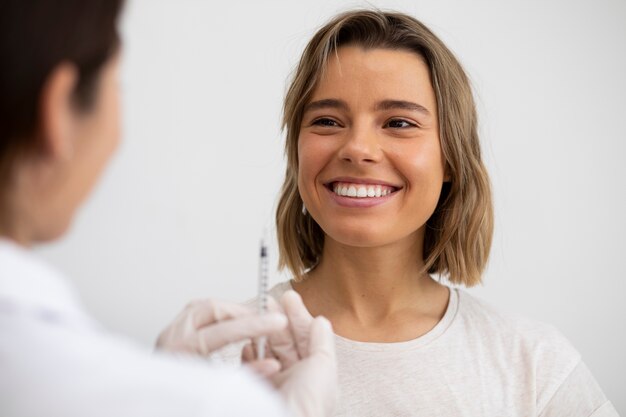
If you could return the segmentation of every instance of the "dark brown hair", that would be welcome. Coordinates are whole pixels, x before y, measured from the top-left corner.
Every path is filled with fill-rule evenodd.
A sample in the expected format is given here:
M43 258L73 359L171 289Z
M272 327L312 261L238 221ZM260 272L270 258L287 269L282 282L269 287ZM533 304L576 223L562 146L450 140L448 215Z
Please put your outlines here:
M0 187L7 178L16 155L36 146L36 132L39 116L38 109L41 92L48 77L59 64L67 62L76 66L79 76L74 95L77 109L88 110L93 102L100 70L107 61L118 49L119 41L117 22L124 0L0 0Z
M280 255L279 266L288 268L297 280L302 279L305 273L319 262L324 242L324 233L309 213L303 213L303 203L298 190L298 142L303 112L323 74L330 55L345 45L361 46L366 49L377 48L410 51L424 58L429 68L433 87L437 100L441 146L450 175L450 182L444 183L439 202L431 218L427 221L422 254L428 273L445 275L452 283L472 286L479 283L489 255L493 229L493 211L489 179L481 157L476 111L469 81L461 65L444 43L421 22L406 14L371 10L355 10L338 15L316 32L305 48L285 98L283 126L287 134L286 143L287 169L277 209L276 218Z

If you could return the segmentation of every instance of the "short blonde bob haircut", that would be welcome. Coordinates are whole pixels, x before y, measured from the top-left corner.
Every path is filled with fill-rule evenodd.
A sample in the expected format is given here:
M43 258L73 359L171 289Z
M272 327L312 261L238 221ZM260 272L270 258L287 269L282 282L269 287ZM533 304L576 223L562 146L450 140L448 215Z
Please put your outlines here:
M481 275L487 263L493 232L493 212L489 178L482 161L477 128L477 115L469 81L462 67L453 54L424 24L405 14L372 10L357 10L338 15L316 33L306 47L298 65L284 101L283 129L286 129L286 145L287 169L277 208L276 219L279 248L279 268L287 267L293 274L296 281L303 279L306 272L316 266L322 253L325 235L321 228L304 208L298 189L298 143L304 108L309 101L326 67L330 54L347 45L369 49L378 48L413 52L422 57L428 65L437 102L441 145L450 180L444 184L436 209L426 224L422 254L426 272L446 277L451 283L472 286L481 282Z

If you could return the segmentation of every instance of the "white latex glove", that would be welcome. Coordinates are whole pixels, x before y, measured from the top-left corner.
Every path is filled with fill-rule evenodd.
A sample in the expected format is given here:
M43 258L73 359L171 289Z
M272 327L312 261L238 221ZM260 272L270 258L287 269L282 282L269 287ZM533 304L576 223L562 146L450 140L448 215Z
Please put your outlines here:
M268 342L268 352L281 362L282 369L269 378L283 396L290 410L298 417L324 417L330 415L336 403L338 387L334 336L330 322L322 317L313 318L306 309L300 296L294 291L287 291L281 299L281 305L289 320L289 326L283 331L270 335ZM255 361L253 345L247 345L242 354L244 362Z
M283 313L277 312L272 312L262 315L257 315L255 310L239 304L209 299L191 302L158 337L156 347L162 350L179 353L186 353L207 356L226 345L261 336L268 336L275 332L285 331L289 322ZM273 357L259 361L250 361L247 365L260 374L267 376L274 374L280 369L280 365Z

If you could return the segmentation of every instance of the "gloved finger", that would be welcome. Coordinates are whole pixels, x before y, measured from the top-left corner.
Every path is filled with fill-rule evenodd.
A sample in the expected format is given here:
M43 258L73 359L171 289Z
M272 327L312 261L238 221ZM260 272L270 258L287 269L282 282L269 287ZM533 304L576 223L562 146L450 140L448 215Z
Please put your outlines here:
M281 305L271 296L269 296L268 299L268 312L276 312L283 313L284 315L284 311Z
M284 315L284 311L281 305L271 296L269 295L267 305L267 312L279 313ZM271 348L268 341L267 343L266 341L265 354L266 357L272 357L276 358L276 355L272 354ZM257 343L252 343L248 349L252 349L251 351L256 355ZM289 331L286 327L283 331ZM255 305L251 303L250 305ZM253 357L256 358L256 356Z
M315 318L311 326L310 336L309 351L310 355L307 359L311 361L315 364L317 371L316 376L317 382L313 381L311 383L315 386L323 386L328 388L325 394L325 401L317 401L318 411L314 413L317 415L329 415L333 409L338 397L338 381L337 364L335 348L335 338L330 321L320 316Z
M250 316L255 314L254 310L243 305L210 299L204 299L191 302L178 315L172 323L160 333L156 343L156 348L176 352L198 353L196 340L199 329L213 324L217 321Z
M331 415L337 400L338 382L337 367L334 344L334 337L331 324L328 320L322 317L317 317L311 322L310 333L309 356L285 372L277 373L271 380L283 395L290 409L294 411L294 415L319 416ZM308 387L316 387L316 390L312 390Z
M242 353L242 362L251 361L256 360L257 356L256 350L257 346L256 343L249 343L244 346ZM268 299L267 309L268 313L279 313L284 315L284 311L281 305L271 296L269 296ZM265 358L273 358L279 360L272 350L269 341L266 341L265 354ZM284 329L278 332L288 332L289 330L286 326ZM254 303L250 303L249 306L254 306Z
M241 358L242 363L252 362L258 359L257 356L256 343L248 343L243 346ZM271 350L269 343L270 342L266 342L265 355L265 359L271 359L280 360L276 356Z
M247 306L236 303L229 302L210 299L197 300L190 303L185 310L191 320L194 329L198 329L205 326L213 324L214 322L241 317L250 316L256 314L255 310Z
M253 362L256 358L256 353L254 347L252 343L248 343L243 347L242 352L241 359L242 363Z
M281 299L281 303L286 314L289 320L289 326L294 338L299 357L303 358L308 356L309 335L313 318L306 308L301 297L297 292L291 290L284 293Z
M326 318L319 316L313 320L310 331L309 353L309 357L314 358L325 358L329 361L336 364L335 339L331 323Z
M270 335L277 332L283 331L288 325L287 319L284 315L277 313L270 313L262 315L257 315L249 316L222 321L203 328L191 336L194 339L189 342L194 348L194 351L202 355L206 355L229 344L243 341L247 339Z
M300 296L294 291L289 290L281 298L281 304L290 321L289 328L285 331L274 334L270 336L271 349L280 360L283 368L287 368L291 366L299 360L307 355L308 349L308 335L311 323L313 319L304 305Z
M254 372L265 378L269 378L279 372L281 368L280 363L275 359L264 359L262 360L257 360L250 362L246 362L245 366L252 370Z
M301 359L295 363L289 368L284 368L278 373L273 375L271 379L274 385L282 391L288 404L300 397L302 394L294 395L294 389L297 391L301 389L298 384L305 380L307 386L318 386L322 391L325 386L331 387L336 387L337 383L337 370L335 350L334 336L330 322L322 316L320 316L312 320L309 330L308 328L310 345L308 346L309 356ZM291 384L286 382L291 380Z
M269 351L279 359L283 368L288 368L298 361L300 358L292 332L288 325L285 328L278 332L269 335L268 340L270 347Z

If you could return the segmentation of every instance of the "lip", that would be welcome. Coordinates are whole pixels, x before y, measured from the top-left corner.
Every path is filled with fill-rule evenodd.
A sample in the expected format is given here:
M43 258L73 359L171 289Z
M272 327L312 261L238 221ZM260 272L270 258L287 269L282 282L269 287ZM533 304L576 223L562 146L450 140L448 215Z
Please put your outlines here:
M350 208L365 208L374 207L385 203L395 197L398 192L403 188L392 183L375 179L371 179L347 177L338 177L323 183L324 187L323 187L329 194L331 199L340 206ZM332 184L336 182L342 182L360 184L382 185L395 188L395 191L387 195L378 197L359 198L336 195L332 188Z
M324 186L328 186L330 184L337 182L343 182L360 184L382 185L386 186L393 187L399 190L399 189L403 188L402 186L389 182L376 179L365 178L347 177L336 177L328 180L323 181Z

